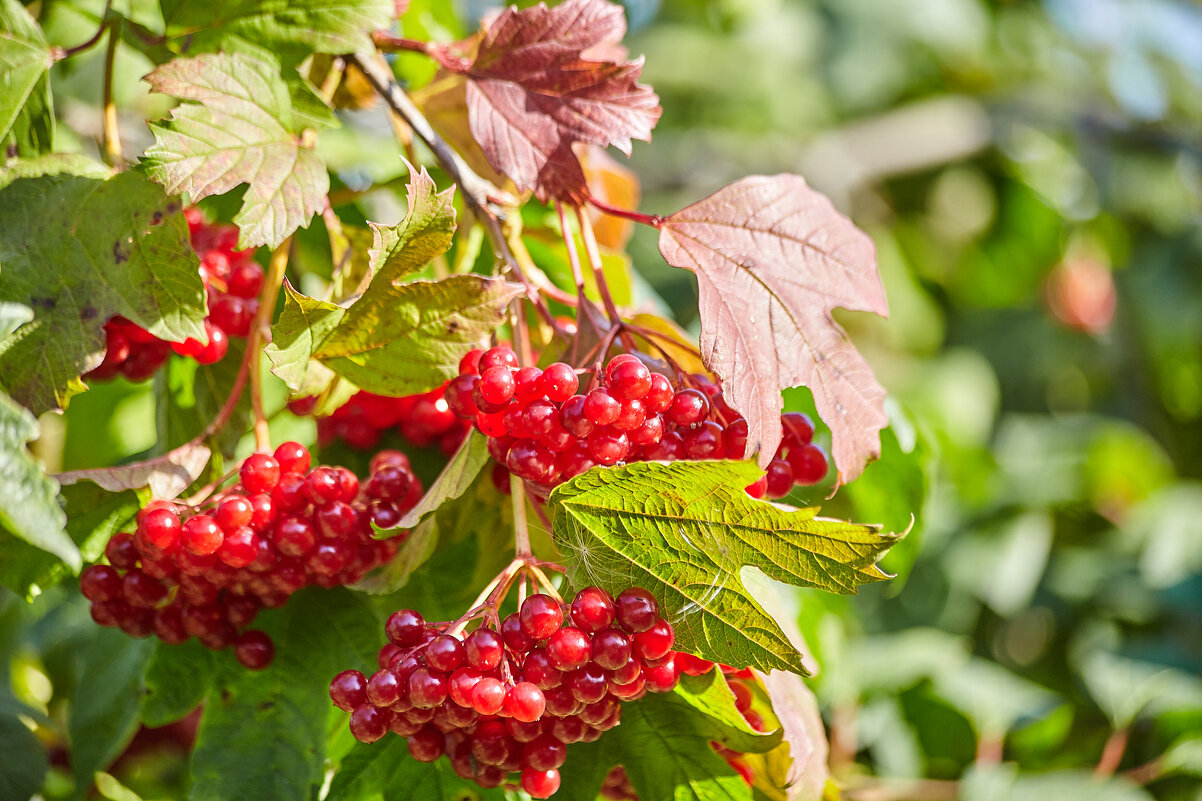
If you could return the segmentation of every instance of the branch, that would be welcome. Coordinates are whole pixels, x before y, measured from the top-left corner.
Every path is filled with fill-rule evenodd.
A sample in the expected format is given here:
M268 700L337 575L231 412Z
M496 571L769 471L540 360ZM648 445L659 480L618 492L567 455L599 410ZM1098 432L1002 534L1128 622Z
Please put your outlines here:
M525 287L531 301L552 328L559 329L555 319L535 284L531 282L514 256L505 237L500 216L494 204L517 205L517 199L474 172L458 154L435 131L430 123L398 84L390 71L372 59L356 54L347 57L363 74L394 112L403 120L431 151L441 167L461 190L470 209L483 224L496 253L510 271Z

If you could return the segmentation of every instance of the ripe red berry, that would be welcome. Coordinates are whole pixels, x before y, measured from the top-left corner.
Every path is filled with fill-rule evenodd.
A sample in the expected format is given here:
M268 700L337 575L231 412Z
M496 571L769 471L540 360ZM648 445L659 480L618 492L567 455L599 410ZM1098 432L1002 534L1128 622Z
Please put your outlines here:
M355 670L347 670L338 674L331 682L329 692L334 703L338 708L349 711L367 702L366 690L367 680L362 672Z
M122 579L120 573L112 567L107 565L94 565L85 569L80 576L80 585L81 591L85 598L96 603L102 603L118 599L122 596Z
M559 602L546 595L536 594L527 598L523 603L519 612L520 621L523 631L535 641L547 639L559 629L563 622L563 611Z
M794 480L799 484L807 485L818 483L825 478L829 468L826 452L818 445L811 443L807 443L791 449L787 457L788 463L792 469Z
M709 402L705 394L695 389L689 388L678 391L667 410L667 416L670 421L677 425L685 427L693 426L705 420L709 413Z
M606 378L610 393L622 400L640 399L646 396L652 386L651 373L647 367L636 359L621 361L616 359L609 364L606 373Z
M494 367L501 367L517 369L519 363L515 353L508 345L499 345L484 352L479 358L478 369L481 375L487 370Z
M191 517L182 527L181 541L183 546L189 553L199 556L206 556L216 553L224 541L224 534L215 519L207 515L202 514Z
M541 689L532 683L525 680L525 682L519 682L509 689L505 697L505 709L512 718L522 722L530 723L540 719L545 709L545 697Z
M566 401L575 394L579 386L579 379L573 368L563 362L557 362L550 365L544 370L542 375L544 388L546 396L551 402L560 403Z
M376 706L369 704L365 704L354 709L351 714L350 721L350 729L353 736L358 740L365 743L372 743L378 741L387 733L390 720L390 714Z
M616 420L621 410L621 403L603 388L595 388L586 395L582 405L582 412L586 419L596 426L608 426ZM565 427L571 430L565 419Z
M425 620L417 611L405 609L393 612L386 621L385 630L386 635L391 642L400 647L409 647L414 646L422 642L425 629Z
M578 592L571 605L571 614L572 620L577 627L587 632L597 632L610 626L614 621L616 610L612 598L604 591L596 587L587 587Z
M303 474L308 471L311 464L311 456L307 448L299 443L292 441L288 441L279 445L274 452L274 456L282 474Z
M464 646L457 638L447 635L439 635L427 644L425 654L426 664L433 669L448 672L452 671L461 666L466 658Z
M256 630L250 630L239 635L234 642L235 657L242 665L251 670L260 670L265 668L274 660L274 646L272 641L266 633Z
M263 453L253 453L245 460L240 470L240 478L242 485L248 493L263 493L270 492L278 483L280 475L280 466L273 456Z
M653 626L658 618L658 603L648 590L636 587L626 589L615 598L616 618L620 626L625 630L632 633L645 632Z
M669 653L674 643L674 633L672 627L662 619L657 619L649 629L633 635L633 650L644 660L659 660Z
M183 529L178 515L170 508L156 508L139 515L138 528L137 532L140 542L150 546L155 550L163 552L173 550L178 543Z
M548 640L546 648L548 656L552 664L561 671L569 671L585 665L591 657L591 642L587 635L579 629L572 627L564 627L554 633Z
M481 670L490 670L498 666L504 653L504 645L500 635L491 629L479 628L470 634L464 641L467 663L474 668Z
M504 684L498 679L491 677L484 677L479 680L473 688L471 696L471 705L479 715L495 715L502 709L506 696L506 690Z
M557 792L561 783L561 778L557 769L541 771L526 767L522 772L521 781L522 789L534 799L548 799Z

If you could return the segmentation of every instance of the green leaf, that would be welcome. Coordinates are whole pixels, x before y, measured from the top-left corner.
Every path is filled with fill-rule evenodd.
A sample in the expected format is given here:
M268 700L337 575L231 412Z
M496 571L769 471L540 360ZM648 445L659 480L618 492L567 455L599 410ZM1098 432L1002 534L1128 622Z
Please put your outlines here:
M313 358L367 392L396 397L432 390L457 374L458 359L504 322L509 302L523 291L519 286L500 280L472 275L456 275L440 281L395 284L381 280L372 281L367 290L348 308L308 297L288 288L284 311L273 327L273 342L264 350L273 364L272 371L294 390L299 388L308 358Z
M343 54L372 48L369 32L389 27L395 12L392 0L228 0L215 4L206 0L163 0L161 6L170 46L195 51L235 50L238 39L275 51L290 47L299 51Z
M639 701L623 705L621 724L593 743L572 745L568 750L568 758L560 772L563 779L559 795L566 799L591 799L595 797L606 774L615 765L622 764L641 801L751 801L751 789L710 746L704 717L673 692L666 695L649 695Z
M96 771L109 765L122 751L138 727L138 705L130 702L141 694L143 670L152 650L151 641L134 639L117 629L97 628L79 655L74 689L71 696L68 731L71 742L72 766L78 797L84 797Z
M682 676L680 682L674 691L677 697L701 714L705 719L704 732L712 739L734 750L746 753L764 753L777 746L782 741L783 733L780 729L770 733L758 732L749 725L735 705L733 695L723 673L717 669L699 676Z
M37 155L50 149L54 122L48 71L53 62L53 56L40 28L18 0L0 0L0 142L11 140L18 154L25 156Z
M91 483L65 486L60 492L66 506L67 532L78 548L85 563L98 561L110 536L127 527L140 507L140 502L135 492L110 493ZM0 583L30 600L72 572L59 558L19 540L0 538Z
M36 414L65 406L69 397L85 388L78 376L101 363L105 340L102 326L111 316L122 315L164 340L175 341L204 337L205 298L196 255L192 249L179 201L169 200L160 188L136 172L125 172L106 180L66 173L17 178L0 191L0 217L6 222L6 234L0 241L0 262L5 280L0 281L0 299L32 308L35 317L0 344L0 375L13 398ZM43 165L52 168L63 166L61 162L46 160Z
M274 248L300 227L306 227L314 214L322 209L330 181L323 162L311 147L301 142L288 87L279 75L279 65L239 53L217 53L173 60L145 76L152 89L186 101L173 111L168 122L150 125L157 144L147 149L144 162L150 175L173 193L187 192L194 202L208 196L223 194L244 183L248 185L240 211L233 219L240 229L239 246L245 248L266 245Z
M1179 773L1197 776L1202 776L1202 735L1184 737L1173 743L1161 757L1162 773L1167 774Z
M37 419L0 391L0 530L6 531L27 543L57 556L77 572L82 564L78 548L65 531L66 517L57 502L58 484L47 476L44 467L37 462L26 448L26 443L38 437Z
M1148 716L1154 717L1167 711L1188 709L1202 710L1202 680L1185 672L1153 663L1130 659L1098 649L1080 658L1077 667L1089 693L1116 729L1129 727L1137 718Z
M428 801L475 801L485 799L502 799L506 797L502 789L486 789L455 774L447 760L441 759L434 763L420 763L410 756L404 738L389 735L379 742L372 744L357 744L343 760L333 780L326 801L371 801L406 798Z
M888 578L876 566L877 559L898 540L874 527L818 518L816 508L788 511L779 506L750 498L742 489L762 475L752 462L709 461L705 462L638 463L619 468L594 469L556 488L550 500L557 507L553 535L564 556L573 586L597 585L614 593L635 585L652 591L675 628L679 649L725 664L805 673L800 655L776 623L751 596L739 575L745 564L760 568L769 578L796 586L815 587L838 593L854 593L859 585Z
M954 669L941 672L934 677L934 691L967 717L981 737L994 738L1001 737L1023 718L1046 716L1060 701L1055 694L1041 686L1018 676L997 664L975 656Z
M192 359L171 359L155 376L155 395L156 425L159 437L158 448L172 450L189 442L206 429L225 403L236 381L245 347L244 341L231 337L230 349L225 358L212 365L201 365ZM208 440L214 449L228 458L233 456L239 439L250 427L251 407L249 393L242 393L228 422Z
M343 669L371 670L382 635L382 623L355 595L343 589L328 591L312 589L295 594L283 610L259 620L259 625L272 636L277 651L270 667L253 673L227 661L228 668L208 696L191 762L192 783L191 801L226 801L233 798L252 798L256 801L310 801L323 781L329 681Z
M1088 799L1092 801L1151 801L1152 795L1128 780L1116 777L1101 779L1086 770L1066 770L1041 773L1023 773L1012 763L984 768L970 767L961 783L958 799L962 801L1063 801L1067 799Z
M141 716L145 725L152 727L162 726L183 718L198 706L209 692L215 681L216 657L213 652L205 648L194 638L180 645L170 645L160 642L156 643L144 675L145 693L141 702Z
M473 427L439 475L426 491L418 504L405 515L398 524L397 529L411 528L441 507L446 501L460 497L474 482L489 459L486 437Z
M96 772L94 777L97 789L101 796L109 801L143 801L138 794L126 787L110 774L105 772Z
M418 271L433 259L449 250L456 226L453 202L453 186L438 193L434 182L423 167L415 173L410 164L410 179L407 190L408 212L401 222L391 227L369 222L372 232L372 245L369 251L369 263L372 280L395 281Z
M22 801L31 798L41 787L49 766L46 750L35 734L16 717L9 715L0 715L0 743L5 744L0 750L0 798Z

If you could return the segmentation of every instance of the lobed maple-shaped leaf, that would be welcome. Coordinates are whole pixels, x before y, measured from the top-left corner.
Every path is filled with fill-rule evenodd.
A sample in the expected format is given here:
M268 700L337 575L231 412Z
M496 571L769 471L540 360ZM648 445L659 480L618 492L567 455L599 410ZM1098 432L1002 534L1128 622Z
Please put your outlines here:
M150 175L172 193L188 192L194 202L210 195L220 195L244 183L248 185L241 209L233 219L240 229L239 247L248 248L264 245L275 247L296 230L305 226L323 206L330 183L323 160L302 140L290 93L275 64L240 53L223 53L171 60L145 76L153 90L187 101L172 111L168 122L151 124L156 143L146 151L144 162Z
M762 474L752 463L740 461L636 463L619 468L594 469L555 488L550 499L556 507L552 536L563 554L572 586L597 585L614 594L630 586L644 587L654 594L675 630L678 649L730 665L805 672L801 654L743 583L742 567L752 565L774 580L844 594L855 593L860 585L889 578L875 563L898 539L897 535L881 533L878 527L819 518L816 509L791 510L749 497L743 489Z
M452 186L440 193L424 166L415 172L410 164L410 178L407 188L408 211L404 219L392 226L369 223L372 233L372 245L368 251L370 275L374 281L378 275L380 280L392 281L419 271L433 259L449 250L456 226Z
M643 61L628 61L618 45L626 30L622 7L604 0L569 0L550 9L544 4L525 9L506 8L489 23L469 63L443 53L443 66L467 74L466 100L472 134L495 169L510 178L520 191L531 190L541 202L554 198L580 205L587 195L586 178L572 146L576 142L617 147L629 156L632 139L648 140L661 112L655 92L638 83Z
M236 50L243 42L279 53L286 49L294 49L301 53L339 53L360 52L371 47L369 32L390 26L396 6L389 0L219 0L161 0L166 47L178 52L211 52Z
M748 420L748 453L759 450L759 464L766 467L781 441L781 389L801 385L811 389L819 416L832 432L834 459L841 484L855 479L880 451L879 431L889 423L884 408L885 391L831 314L835 307L888 315L871 239L798 175L748 176L661 221L659 249L671 266L693 271L698 276L702 355L707 367L722 379L725 398Z
M203 285L180 204L140 173L128 172L110 177L102 165L80 158L53 157L17 164L6 178L16 177L0 190L0 212L4 233L0 238L0 300L32 310L32 317L0 343L0 381L14 399L36 414L63 407L71 396L86 388L79 377L99 364L104 353L104 324L111 316L124 316L162 339L173 341L204 337L205 302Z
M377 278L352 305L346 307L304 296L285 283L285 307L273 329L273 342L265 349L274 373L293 389L299 388L311 358L362 389L379 394L399 396L429 391L456 375L458 359L504 322L509 303L523 291L522 286L476 275L457 275L435 282L395 283Z

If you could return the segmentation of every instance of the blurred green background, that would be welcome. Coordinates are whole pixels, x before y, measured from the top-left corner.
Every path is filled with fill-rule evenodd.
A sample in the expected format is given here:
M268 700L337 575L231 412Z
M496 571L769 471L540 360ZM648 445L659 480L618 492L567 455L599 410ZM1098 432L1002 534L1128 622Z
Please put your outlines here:
M799 172L874 236L892 310L888 322L855 314L841 318L891 394L895 424L881 461L824 507L825 512L914 529L885 563L900 576L850 599L803 593L798 616L820 672L814 683L830 727L832 768L852 799L1201 798L1202 757L1202 243L1202 7L1184 2L1097 0L982 2L977 0L681 2L629 2L631 53L646 55L645 77L660 95L665 112L650 145L637 145L630 165L644 182L643 210L666 214L747 173ZM696 314L693 278L662 265L652 231L638 231L632 249L636 263L687 325Z
M748 173L799 172L874 236L892 313L888 320L849 314L840 318L887 388L893 425L885 434L884 458L828 503L824 490L804 499L823 505L825 514L878 523L911 535L885 561L897 578L851 598L797 592L789 596L817 671L813 681L831 736L831 770L849 800L1202 799L1202 8L1184 0L627 0L630 53L646 55L645 81L656 88L665 111L650 144L637 143L629 166L639 175L645 212L669 213ZM108 464L153 446L153 386L105 385L73 400L66 427L46 420L39 452L55 470ZM71 650L88 623L86 609L59 605L60 594L28 610L12 596L0 598L0 646L20 638L19 652L56 675L84 676L82 658ZM85 59L55 72L59 149L90 148L98 81ZM685 327L696 331L696 284L689 274L668 268L656 252L655 231L638 231L629 247L637 269ZM352 187L365 179L364 147L389 147L388 132L367 114L322 138L332 164L344 152L338 178ZM118 102L130 112L123 134L129 151L145 145L144 115L161 113L164 99L145 96L146 61L123 49L118 57ZM406 18L406 33L451 38L491 4L416 0ZM42 20L53 42L77 43L93 31L102 2L46 0ZM12 683L26 702L48 692L40 668L20 654L11 667ZM177 759L143 772L142 792L155 795L183 782ZM401 75L421 81L429 72L404 60ZM807 408L806 392L789 393L791 408Z

